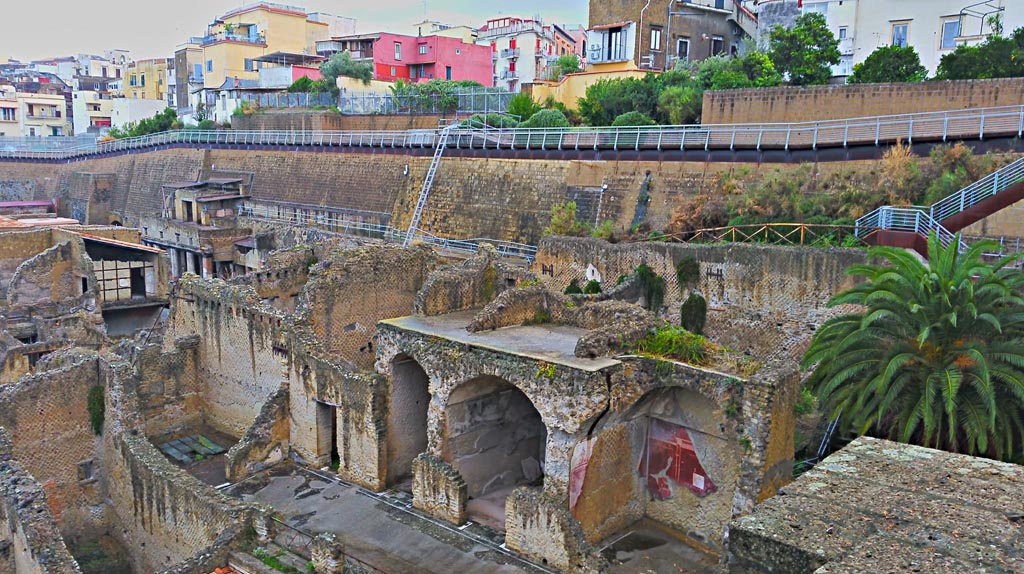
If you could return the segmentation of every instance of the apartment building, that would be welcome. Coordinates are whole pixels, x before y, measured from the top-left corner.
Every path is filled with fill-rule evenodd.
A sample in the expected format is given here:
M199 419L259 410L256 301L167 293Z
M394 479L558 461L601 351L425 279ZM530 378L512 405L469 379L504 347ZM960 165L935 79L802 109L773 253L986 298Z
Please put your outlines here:
M218 92L228 80L257 81L262 63L259 58L273 54L314 55L317 42L330 39L334 35L355 34L355 20L322 13L308 13L300 7L268 2L256 2L230 11L216 18L208 27L204 36L191 38L176 51L175 67L182 70L175 78L183 93L185 85L198 85L200 78L203 86L192 91L188 108L194 109L201 100L205 106L215 105ZM182 101L179 96L179 109Z
M488 47L465 41L464 34L416 36L381 32L373 34L364 34L339 37L317 43L317 53L326 57L348 50L353 59L372 63L375 80L390 82L401 80L408 82L424 82L434 79L475 81L490 88L493 84L491 51Z
M19 137L21 133L19 105L14 89L10 86L0 86L0 137Z
M571 35L554 25L547 25L539 20L503 16L490 19L478 31L477 43L488 46L493 63L492 70L494 85L506 88L512 92L521 92L523 84L530 84L546 78L550 65L558 56L575 51L575 42Z
M76 90L73 94L73 128L76 135L91 133L101 134L112 125L113 100L112 95L108 91Z
M963 44L973 45L984 41L993 31L993 17L1003 22L1004 33L1010 33L1017 26L1024 25L1024 2L1001 0L985 0L965 3L961 0L804 0L800 6L801 13L816 12L824 15L829 27L838 40L842 61L832 69L835 76L844 77L852 73L853 66L863 61L878 48L893 45L914 46L929 74L935 74L942 57Z
M587 64L606 68L634 66L641 69L660 70L670 69L678 62L696 62L715 55L736 53L744 37L749 33L741 23L740 9L734 0L641 0L617 2L590 0L590 6L587 51Z
M65 136L72 135L72 128L66 109L66 101L64 95L57 93L36 93L18 92L16 96L18 104L18 112L20 119L21 135L25 137L54 136Z
M173 67L173 60L166 58L157 58L136 61L128 66L126 73L126 80L124 88L124 94L126 98L135 99L158 100L167 101L167 76L169 67Z

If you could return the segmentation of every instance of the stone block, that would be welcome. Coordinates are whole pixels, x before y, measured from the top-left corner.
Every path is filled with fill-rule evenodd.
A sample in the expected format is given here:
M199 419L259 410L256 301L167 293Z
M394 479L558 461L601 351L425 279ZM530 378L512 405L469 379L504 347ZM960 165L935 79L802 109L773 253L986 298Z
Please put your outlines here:
M413 503L414 507L440 519L456 524L464 524L466 517L466 504L468 497L466 484L456 469L442 460L426 453L422 453L413 460Z
M573 517L564 501L556 499L536 489L519 487L506 500L506 544L511 548L546 566L552 567L568 574L593 574L607 572L610 565L588 544L578 521Z

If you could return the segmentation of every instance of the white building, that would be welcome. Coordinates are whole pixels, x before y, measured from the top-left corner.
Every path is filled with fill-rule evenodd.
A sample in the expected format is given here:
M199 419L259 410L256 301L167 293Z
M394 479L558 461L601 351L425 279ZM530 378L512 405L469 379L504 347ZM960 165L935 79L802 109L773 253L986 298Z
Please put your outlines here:
M168 106L166 100L122 98L115 98L112 102L112 109L111 118L113 126L119 129L123 129L128 124L132 122L138 122L143 119L151 118L161 112Z
M992 33L991 18L997 15L1004 24L1004 33L1008 34L1016 27L1024 25L1024 0L977 0L973 3L962 0L804 0L802 13L817 12L825 16L830 29L840 42L841 62L832 69L835 76L849 76L854 65L862 62L878 48L892 45L913 46L930 75L934 75L943 56L953 51L958 45L981 43Z
M73 123L74 135L80 135L90 133L104 134L112 125L113 100L109 92L101 92L89 90L75 90L72 95Z
M494 85L507 88L511 92L521 92L523 84L528 84L544 78L548 68L560 52L557 46L554 27L535 20L504 16L489 20L478 32L476 44L491 46L493 67Z

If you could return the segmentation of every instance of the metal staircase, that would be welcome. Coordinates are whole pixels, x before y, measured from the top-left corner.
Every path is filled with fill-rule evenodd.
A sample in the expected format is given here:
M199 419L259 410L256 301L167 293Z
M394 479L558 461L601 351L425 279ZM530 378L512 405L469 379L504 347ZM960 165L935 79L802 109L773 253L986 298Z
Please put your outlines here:
M1024 198L1024 158L1021 158L929 206L894 207L888 206L881 207L856 220L856 235L870 243L911 247L920 252L921 238L926 238L929 233L935 232L945 247L957 239L956 232ZM968 245L960 239L959 247L962 252Z
M452 124L440 130L436 144L434 154L421 188L410 224L403 245L409 246L416 234L424 210L426 205L431 188L451 131L459 124Z

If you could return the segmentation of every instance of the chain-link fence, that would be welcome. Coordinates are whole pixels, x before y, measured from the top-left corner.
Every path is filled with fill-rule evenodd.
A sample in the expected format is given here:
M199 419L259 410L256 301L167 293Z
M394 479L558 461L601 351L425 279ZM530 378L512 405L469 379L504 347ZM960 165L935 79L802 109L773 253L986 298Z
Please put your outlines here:
M335 99L328 91L319 93L277 93L257 94L245 93L239 94L238 99L255 107L264 108L297 108L332 107L336 104Z

